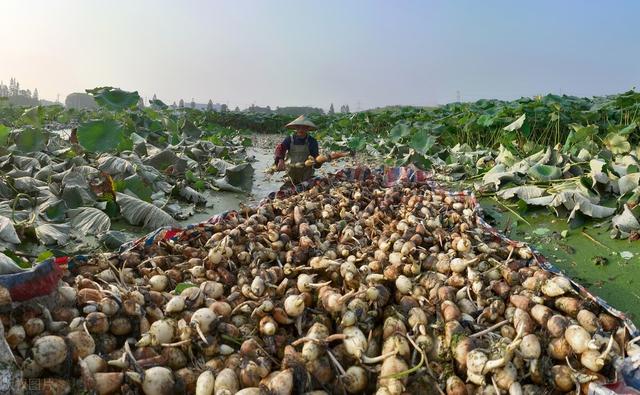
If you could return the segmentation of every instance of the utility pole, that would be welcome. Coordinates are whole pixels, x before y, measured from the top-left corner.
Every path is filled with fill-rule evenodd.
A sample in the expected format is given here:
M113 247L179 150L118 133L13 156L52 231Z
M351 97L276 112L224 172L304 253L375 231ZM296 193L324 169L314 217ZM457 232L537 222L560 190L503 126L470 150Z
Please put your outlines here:
M461 102L461 94L459 90L457 90L456 93L456 100L457 102Z
M58 92L56 102L59 103L60 103L60 99L58 98L60 98L60 94Z

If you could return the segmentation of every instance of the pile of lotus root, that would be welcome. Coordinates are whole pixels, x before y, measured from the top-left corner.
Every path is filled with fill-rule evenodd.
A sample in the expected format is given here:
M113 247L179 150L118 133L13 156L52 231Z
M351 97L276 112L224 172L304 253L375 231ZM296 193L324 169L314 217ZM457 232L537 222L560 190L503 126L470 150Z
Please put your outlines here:
M506 394L585 393L590 382L609 382L615 377L615 362L640 350L621 321L590 300L580 296L565 277L553 275L538 266L531 250L498 239L476 222L475 203L466 196L451 196L416 183L385 187L380 176L357 182L333 179L289 198L273 200L256 208L244 208L217 224L202 224L184 231L177 239L143 243L125 253L94 255L88 263L66 272L50 306L27 302L2 315L5 337L25 378L47 378L45 393L60 394L85 391L106 394L286 395L291 394Z

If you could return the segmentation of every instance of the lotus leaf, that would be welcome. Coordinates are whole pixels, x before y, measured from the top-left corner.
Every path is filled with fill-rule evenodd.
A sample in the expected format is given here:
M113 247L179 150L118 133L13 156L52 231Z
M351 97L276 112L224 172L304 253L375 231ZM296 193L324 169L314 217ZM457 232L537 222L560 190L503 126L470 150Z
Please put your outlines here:
M417 152L422 155L426 155L431 148L433 147L436 142L436 137L429 135L425 132L416 132L411 138L408 143L408 146L415 150Z
M411 134L411 130L409 126L407 124L403 123L398 123L400 124L397 124L390 130L389 135L390 140L395 143L399 142L399 141L405 137L409 136Z
M592 156L590 152L587 150L583 148L579 151L579 152L577 156L578 160L585 162L591 160Z
M544 189L533 185L526 185L522 186L514 187L498 191L497 194L500 198L507 200L512 198L516 196L521 199L526 200L540 197L545 191Z
M6 146L7 144L11 129L8 127L2 124L0 124L0 146Z
M505 127L504 128L505 131L514 131L520 129L523 125L523 124L526 119L526 114L522 114L520 117L510 124Z
M490 186L492 185L496 188L498 188L502 182L509 181L518 181L519 177L513 172L506 170L506 166L502 164L499 164L495 166L483 176L483 186Z
M116 193L116 201L120 209L120 212L125 219L132 225L139 225L152 230L163 226L176 224L175 220L166 212L152 204L131 196L121 193Z
M0 241L4 244L14 244L16 245L22 242L18 236L12 221L8 218L4 216L0 216Z
M238 187L232 185L224 178L220 178L222 179L217 179L213 180L213 185L220 190L231 192L239 193L243 193L245 191L244 190Z
M107 152L115 150L125 141L124 132L121 124L114 120L107 119L105 120L97 120L88 122L78 127L77 136L79 144L85 149L92 152Z
M543 206L551 206L554 201L555 195L545 195L547 196L542 196L534 198L524 199L523 199L526 203L530 205Z
M122 244L126 243L131 237L128 235L120 231L109 231L100 237L100 241L108 248L115 249L119 248Z
M528 175L535 180L545 182L549 181L556 180L562 177L562 170L555 166L544 165L540 164L536 164L530 168L527 172Z
M5 275L19 273L25 270L25 268L20 267L12 258L8 256L4 253L0 253L0 275ZM6 253L15 257L15 255L9 253L9 251L5 251Z
M512 153L505 147L501 145L500 144L499 153L497 157L496 156L495 162L499 164L503 164L507 166L509 166L513 165L516 161L516 159Z
M207 204L207 198L202 194L190 187L186 186L181 188L180 189L179 194L186 200L193 203L198 204Z
M596 183L607 184L609 181L609 177L603 171L606 165L605 161L597 159L593 159L589 161L589 165L591 170L590 175L593 182L592 186L596 186Z
M240 187L245 187L251 184L253 174L254 170L251 164L247 163L244 163L239 165L231 167L227 167L225 170L225 178L229 184Z
M21 130L14 131L15 135L14 139L16 146L18 150L25 153L34 152L42 150L45 146L47 142L47 133L37 128L28 127Z
M625 203L623 211L619 214L613 217L612 221L613 227L624 232L629 232L636 231L640 230L640 223L638 219L634 214L627 204Z
M619 195L625 195L625 194L634 190L640 185L640 173L633 173L624 176L619 179L618 180Z
M27 194L35 193L39 192L42 188L47 188L47 183L36 179L32 177L21 177L13 179L13 185L16 190L23 193L29 193Z
M98 105L113 111L119 111L133 108L138 104L140 97L137 91L131 92L124 91L120 89L109 87L100 87L95 89L86 90L86 92L92 95Z
M126 177L135 173L135 167L130 161L116 156L106 155L97 159L97 168L101 171L105 172L113 176L122 176Z
M144 160L143 163L156 169L161 171L165 171L169 166L172 166L173 171L182 174L186 169L186 161L178 157L174 151L166 149Z
M73 229L74 233L81 235L99 235L109 230L111 223L109 216L99 209L91 207L83 207L67 211L67 215L70 219L70 223Z
M148 101L154 109L163 110L167 109L168 107L165 103L158 99L152 99Z
M616 209L591 203L588 199L578 199L575 204L569 217L569 220L573 219L576 212L579 211L588 216L594 218L603 218L608 217L615 214Z
M619 130L618 133L622 135L628 135L635 131L637 128L637 123L635 122L633 122L631 123L625 127Z
M622 154L630 152L631 146L627 139L625 135L611 133L605 138L604 142L608 149L614 154Z
M65 214L67 210L67 202L61 199L56 196L52 196L42 203L38 208L40 215L45 219L49 221L60 221L64 219ZM70 200L69 204L74 204L74 202Z
M66 224L41 224L35 228L35 232L38 239L45 245L57 244L64 247L68 242L71 229L71 225L64 223Z
M202 134L202 130L194 125L190 120L186 119L185 119L180 131L184 137L189 138L195 139L199 138Z

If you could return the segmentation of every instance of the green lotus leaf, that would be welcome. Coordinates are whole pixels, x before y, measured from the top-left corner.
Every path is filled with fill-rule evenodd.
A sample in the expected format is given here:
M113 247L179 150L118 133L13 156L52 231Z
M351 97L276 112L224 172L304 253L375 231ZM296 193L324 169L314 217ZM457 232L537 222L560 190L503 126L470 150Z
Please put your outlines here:
M110 110L119 111L132 108L138 104L140 97L137 91L129 92L117 88L107 87L100 87L85 91L90 94L91 94L100 106Z
M165 103L158 99L152 99L148 102L151 104L152 108L162 110L167 109L168 107Z
M523 199L526 203L530 205L543 206L547 206L552 205L556 195L545 195L547 196L542 196L534 198L524 199Z
M122 125L118 122L114 120L97 120L88 122L80 126L77 131L77 136L79 144L88 151L95 152L106 152L116 150L125 139Z
M5 146L7 145L8 138L11 130L10 128L4 125L0 124L0 145Z
M396 125L389 131L389 137L395 144L399 141L404 137L408 136L411 132L411 131L408 125L404 123L400 123Z
M536 164L530 168L527 173L529 176L535 180L544 182L558 179L562 177L562 173L561 169L555 166L544 165L540 164Z
M433 135L429 135L425 132L419 132L414 134L408 142L408 146L412 148L417 152L423 155L426 155L430 149L435 145L436 139Z
M189 137L196 138L200 137L202 134L202 132L194 123L187 119L185 119L180 130L183 136Z
M134 174L119 182L123 185L122 186L123 190L127 191L133 194L140 199L148 202L152 201L151 197L154 191L150 185L137 174Z
M36 106L25 110L22 115L19 119L18 122L19 125L26 125L36 127L41 127L44 125L45 117L45 111L44 107Z
M497 163L503 164L507 166L512 166L517 160L511 151L502 145L500 145L499 149L499 153L496 158L495 161Z
M622 154L630 152L631 146L627 139L625 135L611 133L605 138L604 143L610 151L614 154Z
M17 149L25 153L29 152L33 152L40 151L45 147L47 140L47 133L40 129L29 127L24 128L26 129L19 130L15 136L15 142Z
M497 189L502 182L514 181L518 181L519 178L514 172L506 170L506 166L502 164L497 164L499 165L494 166L491 170L484 174L482 181L483 181L483 186L488 186L493 185Z
M636 122L633 122L628 125L620 130L618 133L622 135L627 135L632 133L637 127L637 126Z

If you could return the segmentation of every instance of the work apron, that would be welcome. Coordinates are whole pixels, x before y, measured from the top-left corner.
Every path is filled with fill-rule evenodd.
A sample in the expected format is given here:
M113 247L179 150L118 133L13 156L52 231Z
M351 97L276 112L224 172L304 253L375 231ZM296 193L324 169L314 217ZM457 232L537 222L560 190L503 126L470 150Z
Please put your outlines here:
M310 155L310 152L308 142L308 137L303 144L294 144L293 137L291 143L288 153L288 158L291 164L300 163L304 163ZM313 167L305 167L298 168L290 167L288 171L288 176L290 177L293 184L298 184L313 177L314 170Z

